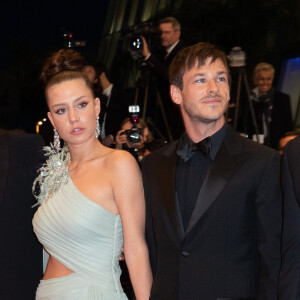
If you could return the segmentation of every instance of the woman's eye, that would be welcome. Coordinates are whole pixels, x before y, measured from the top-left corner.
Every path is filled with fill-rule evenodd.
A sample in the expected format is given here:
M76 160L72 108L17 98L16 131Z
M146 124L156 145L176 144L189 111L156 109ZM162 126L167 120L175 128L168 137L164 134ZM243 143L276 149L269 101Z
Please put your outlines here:
M60 109L56 111L56 114L62 114L67 110L65 109Z
M88 103L87 102L83 102L78 105L79 108L83 108L86 107Z

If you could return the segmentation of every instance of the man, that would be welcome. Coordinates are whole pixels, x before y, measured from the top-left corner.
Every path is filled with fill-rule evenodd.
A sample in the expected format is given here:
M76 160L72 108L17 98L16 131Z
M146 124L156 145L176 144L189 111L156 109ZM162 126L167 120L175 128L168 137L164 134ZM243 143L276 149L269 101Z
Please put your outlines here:
M300 146L300 137L298 137L288 143L284 154L282 172L282 181L284 193L283 231L282 248L282 264L280 272L279 285L279 300L292 299L299 299L300 293L300 286L299 281L300 271L300 158L299 154Z
M253 79L255 87L252 92L251 98L258 126L259 133L262 137L262 140L264 144L278 150L278 145L280 138L282 138L286 132L293 130L293 125L290 101L290 96L274 89L273 84L275 70L273 66L267 63L263 62L255 65ZM253 128L250 128L250 135L253 134ZM252 136L256 139L256 135Z
M278 146L278 150L280 154L284 154L285 148L288 143L292 140L296 138L296 137L300 135L300 132L296 131L288 131L290 132L286 132L283 137L279 140Z
M167 118L168 123L169 123L173 139L174 138L178 138L182 133L184 129L180 119L180 115L178 111L174 105L171 101L169 95L169 91L168 68L176 54L184 47L183 43L180 39L181 31L181 27L179 22L175 18L171 17L167 17L159 21L159 29L161 33L160 39L161 41L161 46L165 49L165 53L163 57L159 58L154 54L150 52L148 45L144 37L142 37L143 46L142 53L145 61L150 65L154 72L157 77L157 84Z
M37 175L36 172L42 161L43 157L42 151L43 143L41 136L0 130L0 239L1 243L0 252L0 296L1 300L30 300L34 299L37 286L42 276L43 267L42 248L35 236L32 229L32 218L35 211L32 207L36 202L32 194L32 186L34 179Z
M100 63L96 63L95 65L87 65L82 68L82 73L86 75L89 80L95 85L95 89L96 95L99 94L99 88L103 94L98 96L100 97L101 101L100 126L101 130L100 138L103 144L109 147L113 145L115 141L115 137L120 127L121 122L125 119L128 115L129 98L125 92L118 89L110 82L108 74L108 69L104 64Z
M277 283L280 262L281 198L279 181L280 153L240 136L225 123L224 115L229 101L229 73L225 53L209 43L200 43L184 49L175 57L170 67L170 91L172 99L180 108L185 127L185 134L177 141L147 156L142 162L143 176L147 206L147 237L154 279L150 299L214 300L221 299L276 299Z

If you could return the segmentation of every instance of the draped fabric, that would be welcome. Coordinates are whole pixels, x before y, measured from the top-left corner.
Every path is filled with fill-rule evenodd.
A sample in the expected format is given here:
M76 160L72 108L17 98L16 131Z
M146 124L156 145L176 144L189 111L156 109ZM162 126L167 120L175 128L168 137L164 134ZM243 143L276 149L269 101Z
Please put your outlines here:
M40 300L45 299L87 299L91 300L102 299L127 299L122 289L120 282L120 277L121 271L119 265L120 250L123 244L122 226L120 216L112 213L105 209L82 194L76 187L70 177L68 183L64 185L55 193L53 197L45 202L40 206L33 219L33 224L34 230L39 240L43 245L45 250L57 260L75 273L63 277L46 280L41 280L40 284L37 290L36 299Z

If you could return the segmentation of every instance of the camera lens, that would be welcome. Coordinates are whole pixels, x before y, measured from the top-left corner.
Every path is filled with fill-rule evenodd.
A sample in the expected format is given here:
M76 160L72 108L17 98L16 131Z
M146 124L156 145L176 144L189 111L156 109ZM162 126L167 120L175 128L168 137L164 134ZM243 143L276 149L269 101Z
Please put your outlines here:
M135 143L140 142L140 133L138 129L136 128L132 128L132 129L128 131L126 136L127 140L131 143Z

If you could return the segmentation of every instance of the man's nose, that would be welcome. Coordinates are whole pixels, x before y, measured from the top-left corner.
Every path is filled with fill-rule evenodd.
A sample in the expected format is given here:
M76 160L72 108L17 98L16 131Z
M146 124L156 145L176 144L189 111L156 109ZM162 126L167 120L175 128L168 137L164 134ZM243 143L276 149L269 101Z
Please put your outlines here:
M213 78L211 78L208 82L207 88L207 92L210 93L214 93L218 91L218 87L217 84Z

